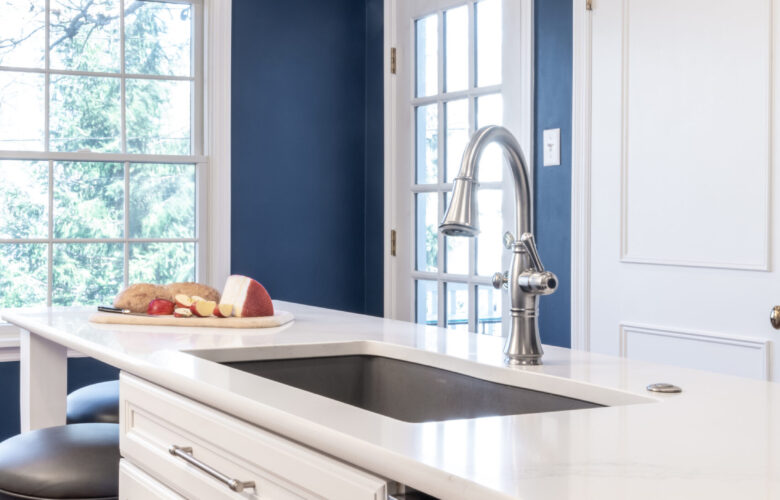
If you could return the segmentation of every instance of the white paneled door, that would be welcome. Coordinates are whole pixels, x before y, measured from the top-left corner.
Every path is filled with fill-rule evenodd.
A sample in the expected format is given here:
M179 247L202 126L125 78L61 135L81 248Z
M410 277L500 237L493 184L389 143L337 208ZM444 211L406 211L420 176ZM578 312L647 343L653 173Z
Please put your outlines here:
M769 323L770 309L780 302L780 247L777 243L780 206L771 200L780 183L773 151L778 143L775 106L777 50L777 6L770 0L598 0L590 13L592 44L591 117L590 346L591 350L757 378L780 379L780 367L772 358L771 344L780 337Z
M531 57L532 25L531 0L390 0L388 32L396 55L394 71L387 75L386 125L389 135L386 146L389 177L387 184L388 222L396 237L395 254L389 258L385 292L390 301L387 315L424 324L497 335L507 330L502 323L508 305L503 292L492 288L491 274L508 269L509 252L503 249L503 233L513 225L511 190L499 147L488 149L481 160L478 202L481 232L477 238L446 237L438 233L438 223L442 219L465 147L476 128L498 123L512 130L531 158Z

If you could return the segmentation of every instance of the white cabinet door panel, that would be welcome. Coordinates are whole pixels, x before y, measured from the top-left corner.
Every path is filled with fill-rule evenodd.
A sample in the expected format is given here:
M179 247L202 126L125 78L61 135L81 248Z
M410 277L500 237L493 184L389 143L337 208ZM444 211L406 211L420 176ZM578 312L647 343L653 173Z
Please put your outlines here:
M772 236L778 234L778 208L771 195L780 188L773 151L778 141L776 121L777 5L771 0L598 0L592 12L592 60L590 340L591 350L760 378L770 378L779 372L770 347L777 335L767 320L772 306L780 301L780 278L772 267L780 257ZM673 332L659 335L625 329L625 325L644 325L651 332Z

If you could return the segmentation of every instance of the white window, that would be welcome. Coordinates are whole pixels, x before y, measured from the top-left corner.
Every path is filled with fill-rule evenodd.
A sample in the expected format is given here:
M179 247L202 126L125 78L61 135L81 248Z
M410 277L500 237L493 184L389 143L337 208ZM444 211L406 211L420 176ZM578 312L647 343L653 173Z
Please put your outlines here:
M389 257L386 291L390 316L426 324L501 336L508 298L491 286L491 274L508 269L510 255L503 247L503 233L513 225L511 178L497 145L487 149L480 164L478 204L481 232L477 238L446 237L438 232L439 221L443 218L466 145L474 131L489 124L503 125L512 130L531 159L531 2L510 0L395 0L390 43L396 47L396 74L390 76L386 110L390 115L386 124L390 131L386 161L392 173L388 187L390 229L396 230L396 257Z
M205 280L207 272L207 188L211 158L205 155L213 139L204 137L204 93L203 2L174 0L0 0L0 308L28 305L69 305L108 302L127 283Z

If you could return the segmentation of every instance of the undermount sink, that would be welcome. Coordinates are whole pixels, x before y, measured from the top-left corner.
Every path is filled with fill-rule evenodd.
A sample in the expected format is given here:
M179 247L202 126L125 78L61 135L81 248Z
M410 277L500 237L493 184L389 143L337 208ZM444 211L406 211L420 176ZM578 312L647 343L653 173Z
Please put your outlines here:
M601 407L603 405L559 395L497 383L427 365L376 355L355 354L334 356L238 361L222 361L221 364L389 417L408 422L423 422L558 411Z
M609 407L658 402L655 398L547 374L537 369L519 369L487 363L481 363L458 356L385 342L361 340L353 341L191 350L187 353L232 369L227 375L241 380L240 385L247 386L256 377L302 390L362 409L399 420L414 423Z

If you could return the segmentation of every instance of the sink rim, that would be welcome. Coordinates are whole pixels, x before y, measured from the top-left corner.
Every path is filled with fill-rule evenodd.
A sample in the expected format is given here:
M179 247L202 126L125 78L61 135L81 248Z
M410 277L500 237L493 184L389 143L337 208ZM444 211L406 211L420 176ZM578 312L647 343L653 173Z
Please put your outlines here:
M372 340L358 340L315 343L281 344L233 348L197 349L182 351L201 359L217 363L223 363L260 360L362 355L385 357L432 367L495 383L542 392L595 403L608 407L660 402L660 399L624 390L611 388L544 373L539 366L497 366L465 358L428 350Z

